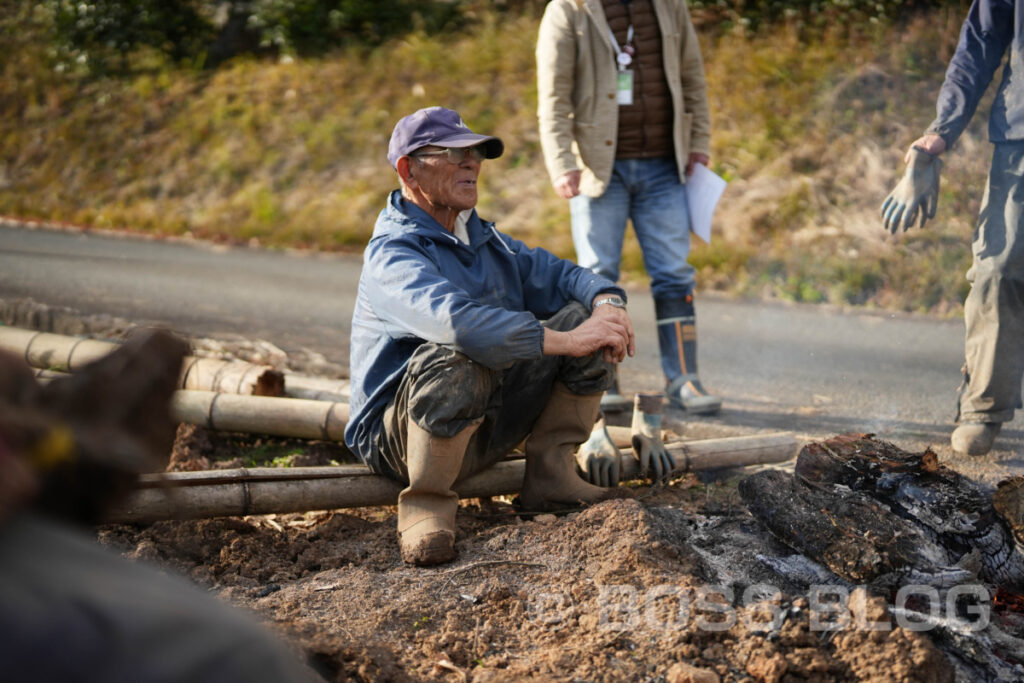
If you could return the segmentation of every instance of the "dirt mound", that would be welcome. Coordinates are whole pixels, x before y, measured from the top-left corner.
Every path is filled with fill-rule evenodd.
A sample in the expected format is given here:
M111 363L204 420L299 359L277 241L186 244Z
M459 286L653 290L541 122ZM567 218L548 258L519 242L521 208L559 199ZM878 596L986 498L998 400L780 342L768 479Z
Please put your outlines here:
M725 505L734 495L734 483L717 484L713 492L689 477L653 491L642 486L631 489L637 499L612 500L563 517L547 515L523 520L503 501L464 501L459 514L458 559L450 566L421 570L402 565L396 548L394 508L160 523L144 528L112 526L100 528L100 540L133 557L153 561L182 571L230 602L253 609L295 641L330 680L769 680L939 680L952 669L926 635L897 629L883 632L825 632L814 629L807 600L771 586L785 583L756 561L756 554L779 550L743 509Z

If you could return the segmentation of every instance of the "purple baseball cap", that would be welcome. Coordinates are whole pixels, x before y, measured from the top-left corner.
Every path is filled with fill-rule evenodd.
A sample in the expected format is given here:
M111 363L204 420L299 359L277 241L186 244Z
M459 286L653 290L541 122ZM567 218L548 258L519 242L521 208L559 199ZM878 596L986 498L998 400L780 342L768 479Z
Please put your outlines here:
M392 166L396 168L398 159L428 145L447 147L462 148L484 144L485 158L492 159L501 156L505 147L498 137L475 134L465 124L457 112L438 106L434 106L419 110L403 118L396 124L390 139L388 154L388 159Z

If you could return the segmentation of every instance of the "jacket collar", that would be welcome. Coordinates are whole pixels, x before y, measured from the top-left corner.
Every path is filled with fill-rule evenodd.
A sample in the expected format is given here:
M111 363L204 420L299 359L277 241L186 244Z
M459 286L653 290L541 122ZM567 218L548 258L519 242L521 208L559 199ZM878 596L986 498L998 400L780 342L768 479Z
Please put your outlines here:
M374 236L401 232L412 233L438 241L463 244L457 237L442 226L424 210L402 197L401 190L393 190L389 196L387 206L381 214L374 229ZM475 209L473 209L468 220L467 229L471 245L476 245L490 238L490 223L480 219Z
M577 0L583 11L594 23L597 29L598 34L606 45L610 51L614 52L614 48L611 42L610 35L610 27L607 22L602 5L601 0Z

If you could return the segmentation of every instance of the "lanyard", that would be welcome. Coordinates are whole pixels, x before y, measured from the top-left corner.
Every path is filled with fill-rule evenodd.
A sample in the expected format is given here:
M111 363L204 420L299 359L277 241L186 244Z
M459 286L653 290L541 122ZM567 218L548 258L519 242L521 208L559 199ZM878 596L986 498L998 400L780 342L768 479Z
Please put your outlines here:
M633 49L631 45L634 34L634 26L630 24L627 30L626 46L624 51L619 45L616 39L613 31L609 27L609 32L613 47L616 54L616 59L620 70L624 70L632 63L632 55Z

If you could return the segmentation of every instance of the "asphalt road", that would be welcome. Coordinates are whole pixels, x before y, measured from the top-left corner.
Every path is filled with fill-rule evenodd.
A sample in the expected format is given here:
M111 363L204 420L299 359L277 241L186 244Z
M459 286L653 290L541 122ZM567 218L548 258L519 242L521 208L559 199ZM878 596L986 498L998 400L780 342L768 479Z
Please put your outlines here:
M716 417L692 417L672 412L670 422L684 437L703 438L787 429L807 438L820 438L847 431L871 432L911 450L934 446L942 458L952 456L948 446L962 361L963 322L887 313L837 310L829 307L738 301L715 296L697 298L700 368L705 385L725 398L724 410ZM360 266L359 256L289 253L83 232L30 229L0 223L0 300L27 298L43 303L164 325L191 336L237 335L267 340L287 351L310 350L347 365L350 321ZM651 296L645 290L630 291L630 311L638 332L639 353L621 367L620 380L625 393L661 388ZM984 469L1019 468L1024 474L1024 436L1019 418L1006 426L993 456L972 463Z

